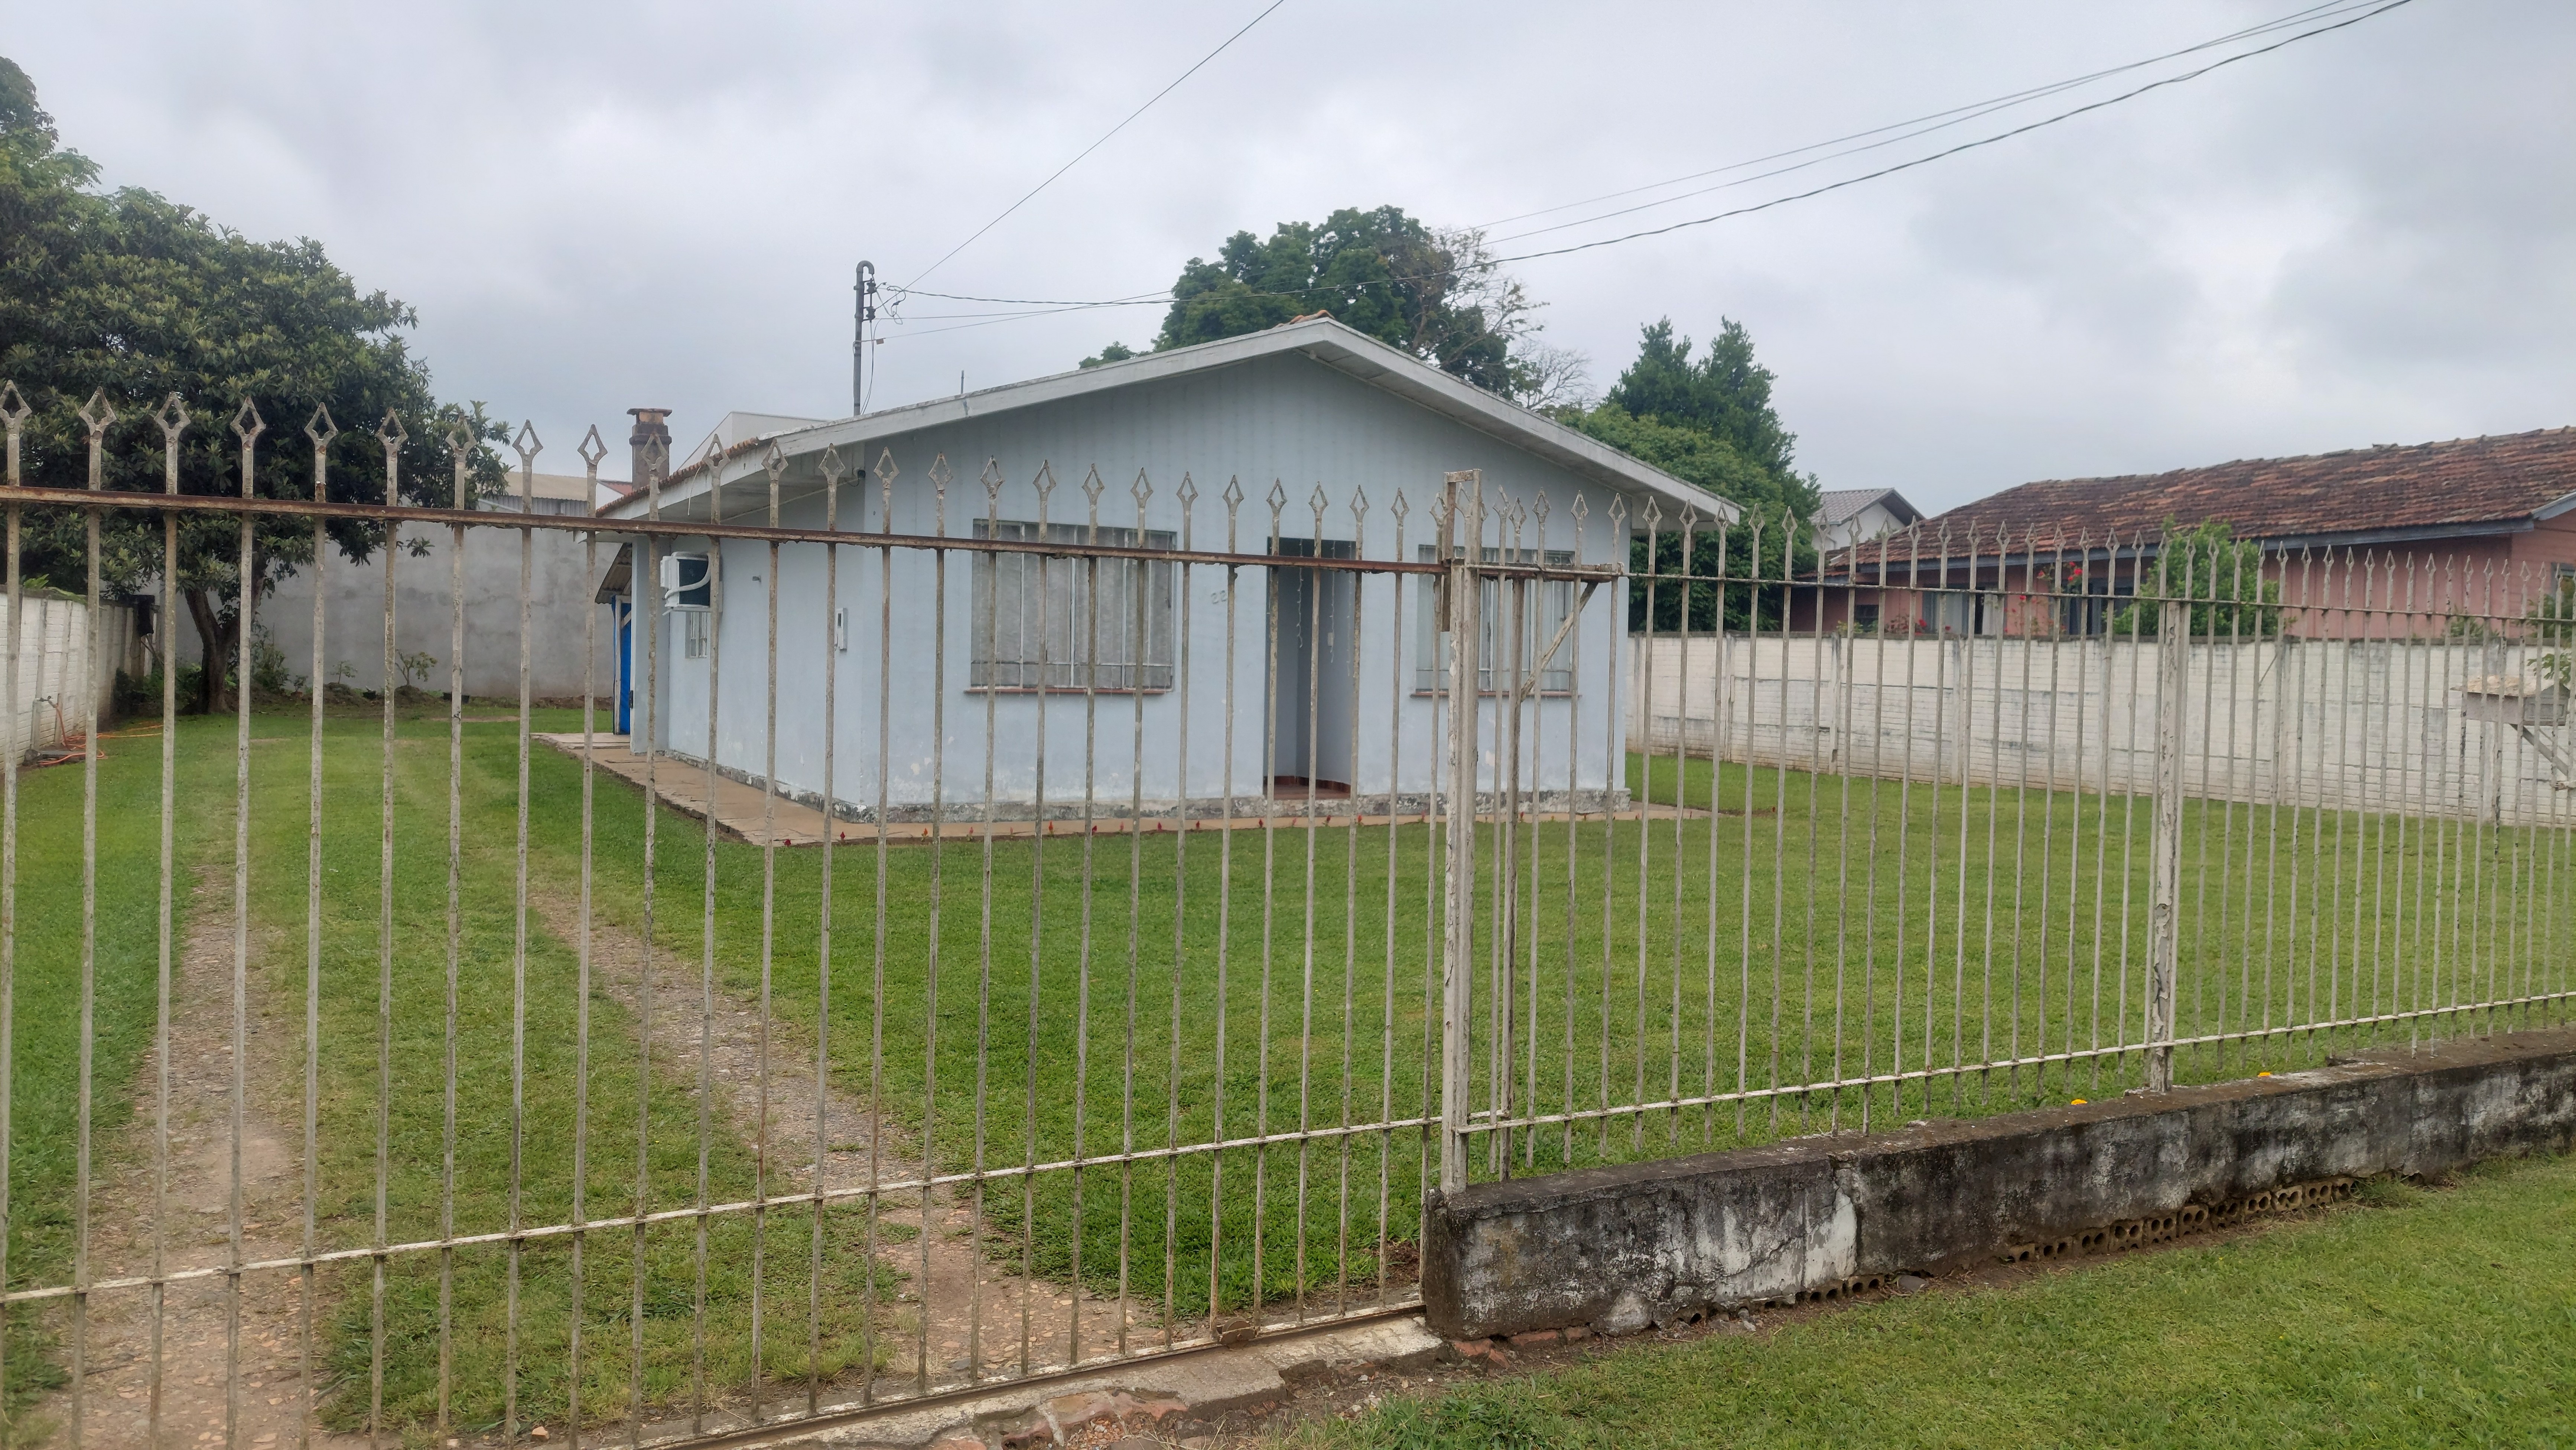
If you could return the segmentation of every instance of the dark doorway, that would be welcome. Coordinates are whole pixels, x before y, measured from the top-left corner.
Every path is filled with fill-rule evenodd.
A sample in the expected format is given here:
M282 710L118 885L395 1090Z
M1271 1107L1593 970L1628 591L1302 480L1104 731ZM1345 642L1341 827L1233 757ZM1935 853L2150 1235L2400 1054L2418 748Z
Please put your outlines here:
M1354 698L1353 663L1357 651L1351 625L1359 576L1348 571L1283 566L1273 569L1270 590L1275 632L1271 677L1273 736L1270 789L1278 797L1349 797L1355 775L1352 711ZM1273 552L1286 557L1319 558L1318 540L1280 539ZM1351 540L1320 540L1320 557L1339 560L1358 557Z

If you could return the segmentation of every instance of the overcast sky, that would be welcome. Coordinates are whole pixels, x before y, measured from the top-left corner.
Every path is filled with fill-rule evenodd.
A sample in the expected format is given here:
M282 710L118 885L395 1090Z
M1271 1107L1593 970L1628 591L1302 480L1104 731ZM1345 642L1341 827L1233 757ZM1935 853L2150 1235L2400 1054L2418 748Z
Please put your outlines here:
M413 303L439 392L535 419L563 469L581 425L599 422L622 472L624 408L667 405L685 445L728 409L846 414L851 263L906 282L1260 11L1264 0L1187 4L512 3L388 6L271 2L15 7L0 46L31 73L66 142L101 162L107 182L159 190L257 238L313 236L361 283ZM2017 482L2576 423L2576 7L2559 0L2421 0L2373 20L2033 134L1770 212L1513 268L1548 306L1549 340L1586 351L1602 384L1632 355L1638 324L1666 315L1693 337L1738 318L1779 376L1777 405L1825 487L1896 486L1935 509ZM922 286L1010 298L1100 298L1152 291L1233 231L1392 202L1435 224L1485 224L2144 58L2292 12L2303 0L2137 0L2133 3L1414 4L1289 0L1224 54ZM990 309L917 297L877 354L876 407L1060 370L1112 339L1146 343L1161 316L1153 306L957 327L932 315ZM1929 140L1502 247L1505 254L1718 211L1935 149ZM2176 63L1939 134L1969 140L2181 68Z

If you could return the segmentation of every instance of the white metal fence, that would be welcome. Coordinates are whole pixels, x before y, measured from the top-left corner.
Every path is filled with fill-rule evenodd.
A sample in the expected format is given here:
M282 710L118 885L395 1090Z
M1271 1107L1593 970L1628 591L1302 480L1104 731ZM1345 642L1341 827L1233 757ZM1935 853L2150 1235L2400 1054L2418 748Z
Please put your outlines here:
M18 468L29 412L4 385L11 537L27 517L97 519L175 578L183 528L249 575L258 550L309 537L325 602L370 579L371 611L314 608L312 680L349 640L374 643L376 700L240 701L230 720L186 720L165 675L160 760L84 747L81 771L6 779L0 925L3 1397L93 1440L302 1443L317 1435L684 1444L826 1422L1417 1303L1411 1266L1432 1197L1485 1179L2295 1066L2337 1049L2564 1020L2576 986L2576 792L2525 787L2552 740L2563 615L2466 620L2497 647L2285 645L2276 611L2184 558L2135 577L2110 638L2077 645L1825 638L1872 591L1787 578L1794 519L1731 524L1612 496L1511 495L1470 471L1381 494L1101 477L834 451L713 454L676 487L649 453L636 518L474 511L475 440L447 425L450 471L424 480L403 419L344 437L318 409L289 460L245 404L221 453L192 453L179 399L139 422L95 397L43 488ZM532 661L571 630L632 684L631 734L592 707L538 709ZM445 698L400 691L410 576L445 565ZM625 580L576 621L537 612L536 536L578 540L584 577ZM463 536L519 544L515 607L469 631ZM517 708L468 714L469 669L516 656ZM148 452L167 491L107 490L103 457ZM332 546L444 528L442 561ZM392 502L342 501L342 470ZM90 531L92 586L114 558Z

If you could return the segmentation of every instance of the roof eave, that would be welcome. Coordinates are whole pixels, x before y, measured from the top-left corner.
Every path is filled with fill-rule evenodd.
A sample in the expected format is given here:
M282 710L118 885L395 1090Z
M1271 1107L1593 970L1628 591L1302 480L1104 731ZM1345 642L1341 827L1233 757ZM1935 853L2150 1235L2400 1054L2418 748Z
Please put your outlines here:
M852 449L862 444L1003 411L1022 409L1293 352L1610 487L1655 495L1702 512L1712 524L1740 519L1740 507L1607 446L1573 429L1486 393L1330 319L1313 319L1259 332L845 419L775 436L770 442L797 441L788 451L801 456L829 447ZM708 491L704 466L664 488L659 504L666 510L686 504ZM722 487L759 466L747 451L732 451L713 468ZM635 518L648 506L642 489L597 508L603 519Z

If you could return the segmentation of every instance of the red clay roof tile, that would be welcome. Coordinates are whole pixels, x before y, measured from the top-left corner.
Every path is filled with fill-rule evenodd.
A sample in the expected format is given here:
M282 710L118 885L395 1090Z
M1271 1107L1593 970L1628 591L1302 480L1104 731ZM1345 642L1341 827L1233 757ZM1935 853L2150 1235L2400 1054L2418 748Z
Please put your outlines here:
M1973 535L1990 546L2001 528L2016 542L2034 535L2043 540L2160 534L2168 519L2187 527L2213 520L2226 522L2238 538L2274 539L2410 531L2457 533L2465 524L2516 524L2554 501L2576 494L2576 427L2409 445L2388 445L2282 459L2244 460L2159 474L2031 482L1982 499L1923 522L1926 542L1947 531L1958 546Z

